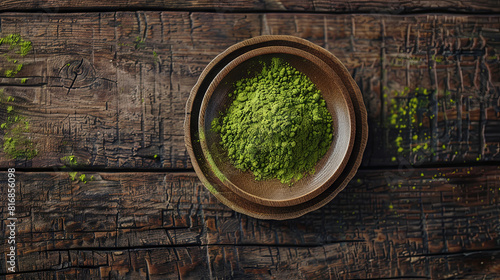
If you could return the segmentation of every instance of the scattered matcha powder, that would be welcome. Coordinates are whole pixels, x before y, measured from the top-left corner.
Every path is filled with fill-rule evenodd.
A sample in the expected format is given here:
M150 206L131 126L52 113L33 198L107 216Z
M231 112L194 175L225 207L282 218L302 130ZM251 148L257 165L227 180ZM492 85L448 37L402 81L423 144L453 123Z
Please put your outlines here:
M250 170L258 180L271 179L276 178L283 183L292 184L308 173L314 173L314 167L319 160L328 150L333 138L332 119L320 92L309 78L279 58L273 58L270 66L263 63L263 70L254 77L242 79L234 84L234 100L224 115L217 118L212 122L212 130L220 134L222 147L226 150L233 165L238 169L244 171Z
M35 143L31 140L30 133L30 122L28 118L17 113L14 106L14 97L11 96L5 97L3 93L3 89L0 89L0 107L5 108L7 113L4 120L0 125L0 129L3 133L3 150L11 159L19 159L24 158L28 160L33 159L38 153ZM27 55L32 48L31 42L25 40L18 34L10 34L0 38L0 48L3 52L0 57L5 60L1 63L5 66L1 71L5 76L10 78L15 76L21 70L23 66L20 62L21 58ZM27 78L23 78L20 83L25 83Z
M25 56L29 53L32 48L31 42L23 40L19 34L10 34L0 38L0 46L4 45L8 45L8 51L15 51L13 52L8 52L1 55L7 60L8 67L5 69L4 73L6 77L13 77L23 68L23 64L20 63L18 59ZM12 54L15 57L11 57Z

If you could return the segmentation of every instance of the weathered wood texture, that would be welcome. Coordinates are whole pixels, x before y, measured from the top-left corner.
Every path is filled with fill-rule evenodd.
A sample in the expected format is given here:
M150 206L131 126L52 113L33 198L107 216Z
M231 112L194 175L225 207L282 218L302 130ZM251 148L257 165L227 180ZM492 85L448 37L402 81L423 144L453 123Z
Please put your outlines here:
M448 1L444 0L434 1L427 0L421 1L411 1L393 0L381 2L362 0L355 1L339 0L325 0L321 1L309 0L287 0L245 1L241 0L233 1L224 0L214 1L204 0L200 1L196 0L174 0L123 0L105 1L89 0L85 1L73 0L58 1L54 0L4 0L0 5L0 11L12 11L35 10L52 13L57 12L101 9L112 10L120 9L137 10L157 9L166 10L170 9L195 10L211 10L219 12L238 11L296 11L319 12L352 13L360 12L369 13L405 13L429 11L465 12L472 13L499 12L500 8L497 1L492 0L466 1Z
M86 173L87 177L94 175L94 180L86 183L71 181L67 172L16 173L18 181L16 213L18 220L18 274L10 275L6 279L87 279L92 276L107 279L338 279L419 277L437 279L495 279L500 277L500 218L500 166L426 169L399 169L360 171L350 185L325 207L297 219L282 221L257 220L234 212L217 201L201 184L193 173ZM0 247L5 248L6 227L2 222ZM3 252L0 272L3 276L6 270ZM6 179L1 179L0 193L5 193Z
M33 139L41 153L32 161L10 160L3 153L0 157L0 166L50 167L63 165L62 156L75 155L81 166L108 168L192 168L183 141L184 108L189 92L203 68L219 53L232 44L260 34L287 34L305 38L329 50L344 62L362 90L369 115L370 135L363 166L392 165L408 162L415 164L442 162L466 163L480 161L498 161L500 157L500 44L500 16L397 16L282 14L248 14L181 12L117 12L112 13L60 14L1 14L1 34L19 33L33 44L33 50L24 60L24 69L14 78L0 78L0 87L16 98L13 103L15 110L31 119ZM412 116L394 110L391 101L405 102L409 101L394 94L406 88L428 88L430 93ZM391 119L405 122L413 117L423 125L412 128L395 128ZM3 118L6 104L0 104ZM28 78L24 84L20 78ZM7 62L1 61L0 68Z

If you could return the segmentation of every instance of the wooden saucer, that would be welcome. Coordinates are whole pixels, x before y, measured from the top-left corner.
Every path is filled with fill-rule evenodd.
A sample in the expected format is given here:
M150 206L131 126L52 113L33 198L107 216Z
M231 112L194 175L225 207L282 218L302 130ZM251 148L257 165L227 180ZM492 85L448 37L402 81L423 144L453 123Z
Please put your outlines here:
M367 139L368 130L366 116L366 110L359 89L347 70L339 60L329 52L322 48L303 39L291 36L277 36L270 35L256 37L239 43L230 47L219 55L205 68L191 92L186 109L185 132L185 142L195 170L202 183L223 203L235 210L253 217L267 219L287 219L297 217L319 208L330 201L344 188L354 175L360 163ZM302 187L305 191L286 196L286 192L274 191L266 194L258 191L263 187L250 187L241 184L240 174L235 173L224 165L224 157L212 147L215 142L206 126L213 117L212 113L218 110L209 104L213 94L218 95L218 90L228 90L218 86L226 77L231 77L232 69L243 63L261 55L283 53L287 55L301 57L308 56L309 60L322 61L317 63L323 73L335 73L334 87L340 88L348 109L346 114L350 122L347 140L348 145L344 152L345 156L340 158L341 164L336 169L322 168L326 165L321 166L320 170L325 170L324 174L319 183ZM222 102L223 106L227 106L227 102ZM280 48L286 51L279 51Z
M324 62L308 52L296 48L280 46L269 46L255 49L247 52L233 60L217 75L209 86L203 99L200 110L198 127L200 135L200 142L204 156L208 161L213 173L220 175L220 179L223 184L242 197L253 202L269 206L290 206L302 203L316 196L330 186L341 173L349 158L354 143L355 129L355 120L354 111L349 93L336 73ZM281 183L278 179L257 181L251 172L241 172L233 167L226 153L220 145L220 136L211 130L212 120L227 110L233 100L227 96L233 91L233 84L237 81L248 76L261 71L263 63L270 65L272 59L278 57L310 78L321 91L333 119L334 137L328 153L315 165L315 173L307 176L292 185Z

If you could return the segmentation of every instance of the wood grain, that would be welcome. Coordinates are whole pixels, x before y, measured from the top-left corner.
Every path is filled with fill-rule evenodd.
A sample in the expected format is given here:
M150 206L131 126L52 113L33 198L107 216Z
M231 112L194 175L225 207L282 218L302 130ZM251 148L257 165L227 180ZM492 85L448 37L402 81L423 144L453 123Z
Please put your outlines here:
M85 173L95 179L86 183L70 180L68 171L16 173L18 180L16 215L19 219L17 236L19 261L18 274L9 275L6 279L32 279L38 277L49 279L84 279L92 276L107 279L138 278L161 279L246 279L251 276L266 279L336 279L404 277L479 279L494 279L500 277L500 268L497 261L500 256L499 231L500 168L496 166L424 169L409 168L361 171L348 187L326 206L300 218L286 221L257 220L234 212L217 201L201 184L194 173ZM5 247L5 227L1 226L1 248ZM1 261L0 275L5 275L5 262ZM6 184L0 184L0 193L5 193Z
M304 1L296 0L285 0L247 1L239 0L235 1L221 0L217 1L199 0L176 1L158 0L123 0L105 1L89 0L85 1L71 0L60 1L52 0L24 0L20 1L12 0L5 0L0 5L0 11L19 11L34 10L48 13L72 11L104 10L143 10L154 9L167 10L171 9L194 10L209 10L219 12L277 11L285 11L292 12L296 11L348 13L393 13L391 14L431 11L464 12L472 13L499 12L498 2L491 0L469 1L432 1L428 0L420 1L411 1L393 0L381 2L362 0L355 1L337 0L326 0L318 1L308 0Z
M1 14L1 34L19 33L33 43L33 50L24 60L24 69L14 78L0 78L0 86L5 89L5 94L15 96L14 109L31 119L32 138L38 145L39 155L30 161L8 159L2 152L0 166L39 167L59 167L65 164L60 158L74 154L81 167L116 168L160 168L181 169L192 168L183 140L184 107L190 91L202 70L215 56L234 43L262 34L287 34L304 38L329 50L345 64L362 90L369 116L370 137L363 164L369 166L455 162L498 161L500 157L500 139L498 133L500 125L499 103L500 67L499 51L500 18L495 16L462 16L440 15L402 16L290 14L285 17L280 13L253 14L196 12L111 12L75 14ZM404 88L424 87L433 92L431 101L419 118L423 126L400 132L390 125L391 103ZM416 144L411 138L417 134L432 137ZM401 153L395 142L398 132L403 139ZM427 142L429 150L411 151ZM7 62L1 61L0 70ZM0 104L4 113L6 104ZM447 98L454 99L453 106ZM21 78L28 78L23 85ZM443 94L450 91L449 98Z

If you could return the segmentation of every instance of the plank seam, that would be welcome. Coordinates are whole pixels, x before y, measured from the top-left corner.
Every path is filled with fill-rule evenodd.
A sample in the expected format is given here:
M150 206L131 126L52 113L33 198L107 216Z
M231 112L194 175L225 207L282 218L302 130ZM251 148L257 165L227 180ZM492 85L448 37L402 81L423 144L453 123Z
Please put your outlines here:
M125 12L179 12L202 13L247 14L263 14L267 13L280 14L303 14L326 15L371 15L394 16L439 15L445 16L462 15L473 16L477 15L486 16L498 16L498 13L490 11L474 9L464 10L450 10L450 8L436 8L413 10L391 12L383 11L331 11L327 12L323 11L277 10L265 10L261 9L249 10L241 9L225 10L222 13L219 9L213 8L177 8L151 7L136 9L132 7L127 8L115 7L88 7L84 8L61 8L55 13L49 13L44 9L30 9L14 8L0 9L0 13L20 13L27 14L31 13L62 14L87 13Z

